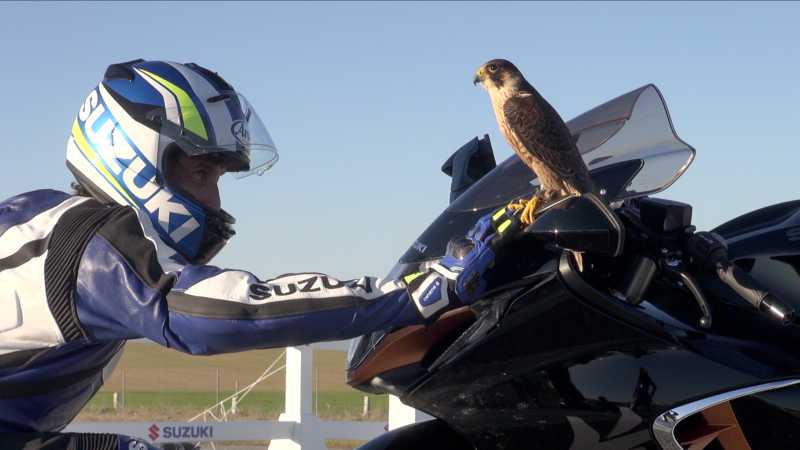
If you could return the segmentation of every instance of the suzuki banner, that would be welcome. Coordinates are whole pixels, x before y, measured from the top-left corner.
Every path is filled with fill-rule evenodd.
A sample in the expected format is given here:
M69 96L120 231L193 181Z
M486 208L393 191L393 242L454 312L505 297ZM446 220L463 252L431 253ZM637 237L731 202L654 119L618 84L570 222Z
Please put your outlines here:
M137 438L154 444L165 443L253 440L287 439L292 437L293 423L268 422L262 421L235 421L231 422L108 422L80 423L69 426L63 431L68 432L114 433Z

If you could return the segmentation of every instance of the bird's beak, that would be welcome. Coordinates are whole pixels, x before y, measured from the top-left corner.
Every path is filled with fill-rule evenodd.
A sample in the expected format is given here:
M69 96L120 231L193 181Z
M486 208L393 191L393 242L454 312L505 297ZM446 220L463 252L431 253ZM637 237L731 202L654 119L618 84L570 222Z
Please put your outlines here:
M482 83L483 79L484 72L482 68L481 67L476 73L473 80L473 85L478 85L478 84Z

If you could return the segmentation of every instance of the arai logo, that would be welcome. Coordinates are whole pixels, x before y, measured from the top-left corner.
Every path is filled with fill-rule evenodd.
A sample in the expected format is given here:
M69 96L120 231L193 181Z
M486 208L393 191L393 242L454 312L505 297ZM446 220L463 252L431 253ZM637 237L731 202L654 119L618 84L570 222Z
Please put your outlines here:
M78 119L83 123L83 130L87 139L100 156L112 175L125 187L127 191L138 199L149 213L157 215L158 223L174 242L179 242L199 228L199 224L183 204L173 201L173 195L155 183L156 170L153 164L136 151L114 117L100 98L98 91L93 89L79 111ZM189 218L170 232L170 220L173 214Z
M249 145L249 132L247 127L247 123L243 120L236 120L231 126L231 132L238 143L245 145Z

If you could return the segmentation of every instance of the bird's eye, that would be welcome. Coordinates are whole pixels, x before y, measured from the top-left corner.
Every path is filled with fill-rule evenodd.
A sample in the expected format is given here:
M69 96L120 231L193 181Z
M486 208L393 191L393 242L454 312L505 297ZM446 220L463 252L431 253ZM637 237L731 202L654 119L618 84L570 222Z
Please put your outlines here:
M496 72L498 68L499 67L495 64L492 64L488 65L488 70L491 72Z

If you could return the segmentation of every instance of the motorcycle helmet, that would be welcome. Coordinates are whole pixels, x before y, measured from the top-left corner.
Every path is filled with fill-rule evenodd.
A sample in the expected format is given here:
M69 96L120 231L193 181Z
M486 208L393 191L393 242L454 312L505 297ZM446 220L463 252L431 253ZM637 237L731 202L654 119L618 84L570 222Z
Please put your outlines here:
M168 183L165 170L169 170L168 157L171 152L181 151L190 157L207 156L224 163L224 168L238 177L264 173L278 161L278 152L266 128L246 98L217 74L199 65L139 59L109 66L101 83L88 94L73 123L67 146L67 165L82 188L98 200L134 207L142 221L149 221L162 240L190 263L204 264L218 253L233 234L234 218L222 210L208 209L186 192Z

